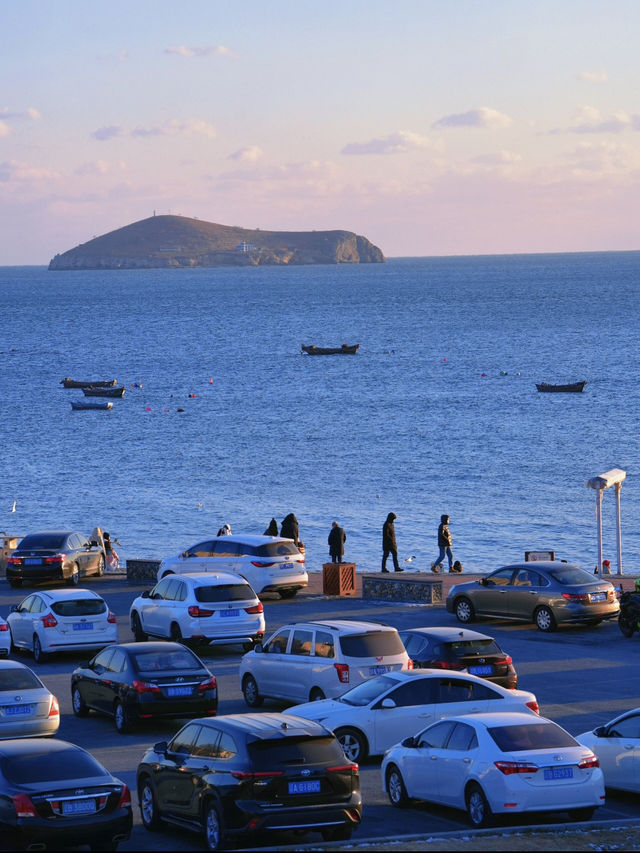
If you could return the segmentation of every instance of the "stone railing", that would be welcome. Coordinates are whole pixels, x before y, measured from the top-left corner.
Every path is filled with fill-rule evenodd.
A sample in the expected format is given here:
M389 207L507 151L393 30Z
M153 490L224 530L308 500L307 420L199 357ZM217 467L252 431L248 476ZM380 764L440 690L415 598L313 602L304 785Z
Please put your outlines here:
M424 576L413 573L364 574L362 578L362 599L393 601L405 603L412 602L428 604L441 604L443 600L443 584L441 579L435 576Z

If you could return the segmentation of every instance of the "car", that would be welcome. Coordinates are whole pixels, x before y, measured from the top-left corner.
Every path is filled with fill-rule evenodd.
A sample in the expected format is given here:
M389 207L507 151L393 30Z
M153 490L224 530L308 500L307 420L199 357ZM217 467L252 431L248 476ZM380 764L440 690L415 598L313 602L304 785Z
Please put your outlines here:
M60 580L72 585L77 585L80 578L91 575L102 576L105 565L105 554L101 545L96 541L91 541L81 532L70 530L47 530L26 535L7 559L6 576L11 587L19 587L24 582L30 583Z
M8 624L4 618L0 617L0 658L8 657L11 649L11 637Z
M319 831L326 840L348 840L361 821L362 807L358 765L346 760L336 739L324 726L281 713L227 714L215 720L199 719L187 723L169 742L157 743L144 753L137 770L137 787L143 826L155 831L164 820L202 833L206 849L218 851L223 845L246 848L257 836L263 841L278 830Z
M636 708L620 715L591 731L580 734L576 738L580 743L589 748L597 755L604 777L605 787L640 793L640 775L638 771L638 759L640 755L640 708Z
M308 584L308 575L305 569L305 558L292 539L274 536L256 535L228 535L210 538L194 545L179 554L162 561L157 574L158 581L170 573L177 574L199 572L229 572L242 575L258 594L277 592L281 598L291 598Z
M0 662L0 739L56 735L60 724L60 713L58 700L31 669L20 662L5 660Z
M75 669L71 676L71 695L74 714L78 717L86 717L91 710L113 717L116 730L123 734L131 731L138 721L160 717L193 717L216 714L218 705L217 681L215 677L192 650L179 643L157 641L145 643L126 643L103 649L86 664Z
M149 635L179 641L183 639L195 643L215 645L226 644L242 644L246 652L263 639L265 630L264 607L247 581L235 574L218 572L185 574L177 577L170 575L159 581L151 591L145 591L132 602L129 615L130 625L136 639L143 642Z
M599 579L578 566L561 561L535 561L515 564L503 567L477 580L451 586L446 599L446 608L449 613L454 613L459 621L466 624L478 617L499 617L535 623L539 630L545 632L554 631L559 624L576 623L598 624L604 620L616 618L619 612L619 603L612 583Z
M258 644L241 659L239 672L240 684L247 707L260 708L265 698L298 703L338 696L353 685L380 674L407 669L411 664L395 627L364 621L336 619L291 623L277 630L264 645Z
M492 825L495 815L534 812L568 812L571 820L588 820L605 799L604 783L597 756L551 720L525 713L500 712L453 716L436 722L392 747L385 753L381 766L382 787L393 805L400 808L410 805L412 798L466 810L470 824L476 828Z
M118 640L116 616L109 608L103 598L92 590L76 588L59 590L53 589L29 594L19 605L13 605L7 619L14 648L32 651L36 663L41 663L50 655L56 652L74 651L99 648L116 644Z
M117 845L130 837L133 822L130 791L126 784L114 776L88 752L76 745L56 738L48 739L19 738L0 742L0 829L4 843L10 843L9 849L47 849L62 850L88 844L91 850L116 850Z
M369 680L344 693L337 699L314 702L294 706L287 710L295 715L320 722L335 733L349 760L361 762L367 756L381 754L398 741L398 732L413 734L435 720L460 714L473 714L496 710L515 711L537 715L539 708L536 696L528 691L507 689L472 675L435 670L415 670L389 673Z
M414 669L427 668L447 669L468 672L510 689L516 689L518 680L511 657L502 650L494 638L468 629L463 630L453 627L421 627L399 631L400 637L413 663Z

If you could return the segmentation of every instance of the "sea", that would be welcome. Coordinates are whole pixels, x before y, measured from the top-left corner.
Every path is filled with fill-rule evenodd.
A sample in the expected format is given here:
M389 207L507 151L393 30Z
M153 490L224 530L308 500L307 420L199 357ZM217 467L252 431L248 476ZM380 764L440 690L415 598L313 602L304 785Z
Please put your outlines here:
M118 540L120 557L157 559L177 553L229 523L234 533L262 534L273 517L296 514L310 571L319 571L328 559L327 535L334 519L347 531L345 558L363 572L380 569L382 524L394 511L400 562L406 568L427 572L436 556L440 514L449 514L454 556L468 572L484 572L523 558L526 551L547 551L593 571L598 559L594 492L585 481L615 467L627 472L620 494L623 572L640 573L640 452L637 439L640 395L640 252L393 258L381 265L359 265L67 272L50 272L44 267L0 267L0 379L1 421L0 529L17 537L40 529L71 528L88 533L98 525ZM83 398L81 391L61 387L63 377L85 380L115 379L127 389L110 411L72 411L70 401ZM603 497L603 556L617 569L615 494L610 488ZM301 345L336 346L360 343L358 354L315 357L301 354ZM541 394L536 382L562 383L587 379L583 394Z

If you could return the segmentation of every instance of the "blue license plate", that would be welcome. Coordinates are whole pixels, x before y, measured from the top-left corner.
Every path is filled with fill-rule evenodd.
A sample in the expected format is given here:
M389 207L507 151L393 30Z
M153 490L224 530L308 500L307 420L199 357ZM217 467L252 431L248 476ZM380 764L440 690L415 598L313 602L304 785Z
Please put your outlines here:
M239 609L228 609L230 610L220 611L220 616L223 617L237 617L239 614Z
M295 794L318 793L320 792L320 780L308 780L310 781L290 782L288 784L288 790L289 794Z
M469 673L480 676L490 675L492 672L492 666L488 665L483 666L479 666L469 667Z
M177 686L173 687L167 687L167 695L171 697L191 695L192 691L191 687L187 686Z
M604 592L598 592L590 594L590 600L593 601L601 601L606 600L606 593Z
M82 623L73 623L73 630L93 630L94 624L91 622L86 622Z
M23 561L25 565L40 565L42 561L38 558L27 558Z
M544 780L553 780L573 778L573 769L570 767L563 767L561 768L552 768L544 769Z
M373 676L381 675L386 673L390 671L392 667L388 666L380 665L382 666L375 666L369 667L369 674Z
M94 799L85 799L81 800L62 801L62 813L66 815L87 814L96 812L96 803Z
M4 712L6 716L24 716L32 714L32 709L31 705L15 705L11 706L4 706Z

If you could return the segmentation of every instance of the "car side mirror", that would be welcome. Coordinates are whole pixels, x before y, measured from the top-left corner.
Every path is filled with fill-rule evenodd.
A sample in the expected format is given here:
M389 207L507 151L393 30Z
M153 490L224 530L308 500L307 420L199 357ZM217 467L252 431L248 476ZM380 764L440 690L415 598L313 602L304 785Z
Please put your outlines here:
M392 698L388 697L382 700L380 707L384 709L391 709L397 707L395 702Z
M608 736L607 733L605 726L598 726L593 732L593 734L597 737L601 738L605 738Z
M401 742L402 746L406 748L415 748L416 746L416 741L414 737L410 736L406 738Z
M481 578L478 580L478 584L484 586L490 585L489 584L489 582L487 578Z
M92 668L94 672L98 674L98 675L102 674L105 670L105 667L101 664L97 663L99 664L93 664Z
M141 597L146 599L150 598L150 592L149 590L145 590L141 593Z
M263 653L264 649L263 648L263 644L259 642L254 645L253 650L254 652L259 653Z
M20 605L16 605L16 604L10 606L10 612L17 612L17 613L21 612L21 610Z
M153 750L156 752L164 754L167 752L168 742L166 741L162 741L155 744L154 743Z

